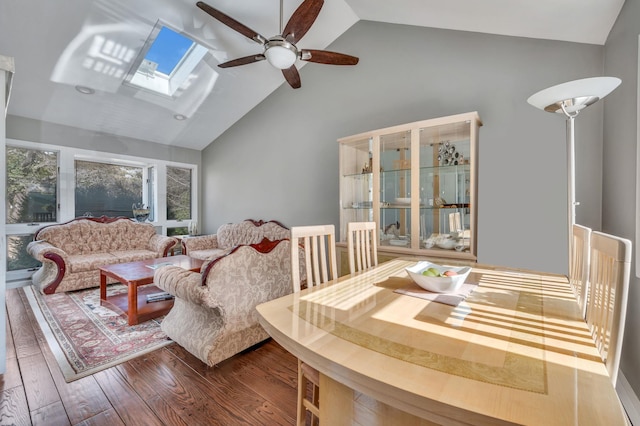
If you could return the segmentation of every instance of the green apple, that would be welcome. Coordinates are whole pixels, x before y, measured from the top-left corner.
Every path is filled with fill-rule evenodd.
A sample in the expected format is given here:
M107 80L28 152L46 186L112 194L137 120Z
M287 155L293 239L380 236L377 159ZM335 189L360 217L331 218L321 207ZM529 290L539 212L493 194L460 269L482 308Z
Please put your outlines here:
M436 269L432 267L433 268L429 268L421 273L424 274L422 275L427 276L436 277L440 275L439 271Z

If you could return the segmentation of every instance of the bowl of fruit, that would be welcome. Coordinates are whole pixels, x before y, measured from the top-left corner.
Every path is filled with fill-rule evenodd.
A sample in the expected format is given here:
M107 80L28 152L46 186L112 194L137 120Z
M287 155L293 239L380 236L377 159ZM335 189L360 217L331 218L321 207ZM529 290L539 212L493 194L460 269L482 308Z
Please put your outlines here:
M462 285L471 271L471 267L455 267L439 265L426 261L420 261L415 265L405 269L414 282L424 289L428 291L439 293L444 293L457 291Z

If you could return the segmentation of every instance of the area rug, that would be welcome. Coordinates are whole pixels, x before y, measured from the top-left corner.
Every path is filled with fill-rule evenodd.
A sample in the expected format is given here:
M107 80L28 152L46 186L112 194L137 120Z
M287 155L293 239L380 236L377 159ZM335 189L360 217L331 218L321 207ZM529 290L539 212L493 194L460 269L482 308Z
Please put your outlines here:
M70 382L116 365L171 343L160 327L161 318L149 321L130 327L125 314L100 305L99 288L95 288L65 293L43 295L31 286L23 288L32 310L63 373L66 382ZM127 286L118 284L108 286L108 296L127 292Z

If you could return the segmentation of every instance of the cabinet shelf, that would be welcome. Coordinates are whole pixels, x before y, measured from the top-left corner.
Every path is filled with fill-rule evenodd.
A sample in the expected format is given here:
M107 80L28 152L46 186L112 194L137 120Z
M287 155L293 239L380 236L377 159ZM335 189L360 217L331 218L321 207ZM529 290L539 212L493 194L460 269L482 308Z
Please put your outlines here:
M371 179L373 175L373 173L351 173L347 174L344 174L343 176L344 178L363 179Z
M367 132L339 139L340 177L340 241L346 241L346 228L349 221L376 221L378 229L378 245L382 251L387 250L388 242L394 235L406 237L408 242L406 247L393 247L394 253L424 255L473 260L477 260L477 152L479 128L482 124L476 111L463 114L426 120ZM465 245L461 251L441 249L426 240L460 235L464 233Z

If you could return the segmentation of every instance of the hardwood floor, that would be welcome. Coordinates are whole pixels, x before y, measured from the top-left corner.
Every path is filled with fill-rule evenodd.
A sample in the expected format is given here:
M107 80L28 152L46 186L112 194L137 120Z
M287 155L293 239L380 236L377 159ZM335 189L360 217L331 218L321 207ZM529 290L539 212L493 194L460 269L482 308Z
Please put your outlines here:
M27 302L21 289L9 289L7 293L7 372L0 376L0 425L190 425L291 425L295 423L297 374L297 360L272 340L244 352L210 368L175 343L122 364L70 383L66 383Z

